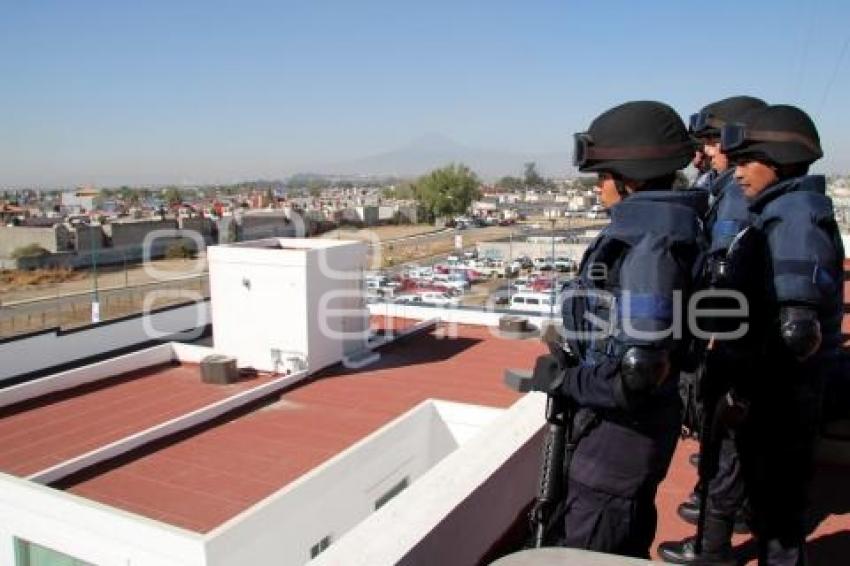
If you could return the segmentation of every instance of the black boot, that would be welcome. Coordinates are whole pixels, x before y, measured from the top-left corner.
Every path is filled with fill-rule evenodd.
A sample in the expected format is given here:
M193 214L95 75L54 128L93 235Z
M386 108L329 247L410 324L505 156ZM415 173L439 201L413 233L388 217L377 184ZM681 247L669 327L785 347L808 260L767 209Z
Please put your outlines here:
M688 503L694 506L699 506L701 499L697 491L692 491L694 492L691 492L686 500L686 503Z
M666 563L700 566L735 566L737 562L732 552L731 545L732 528L730 524L724 520L706 516L706 521L702 553L697 555L695 551L695 537L690 537L678 542L664 542L659 545L658 552L661 559Z
M698 501L698 497L695 497L696 503L691 498L678 506L677 511L678 515L685 521L696 526L698 520L700 508ZM742 510L735 514L734 531L737 534L749 534L750 530L745 519L745 514Z

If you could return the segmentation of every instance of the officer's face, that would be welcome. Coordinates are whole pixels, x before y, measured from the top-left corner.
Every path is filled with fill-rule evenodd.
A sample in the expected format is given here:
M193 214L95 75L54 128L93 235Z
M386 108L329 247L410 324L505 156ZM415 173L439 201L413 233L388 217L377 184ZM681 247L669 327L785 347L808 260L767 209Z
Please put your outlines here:
M746 197L751 199L754 198L767 188L778 181L778 177L775 168L762 162L748 159L741 159L736 163L735 174L736 180L743 190Z
M601 205L607 209L620 202L621 198L619 193L617 190L615 180L610 173L598 173L597 182L595 186L595 191L599 198Z
M727 157L720 149L720 143L719 139L713 138L705 141L703 148L705 153L710 159L712 169L718 172L723 172L729 168L729 162Z

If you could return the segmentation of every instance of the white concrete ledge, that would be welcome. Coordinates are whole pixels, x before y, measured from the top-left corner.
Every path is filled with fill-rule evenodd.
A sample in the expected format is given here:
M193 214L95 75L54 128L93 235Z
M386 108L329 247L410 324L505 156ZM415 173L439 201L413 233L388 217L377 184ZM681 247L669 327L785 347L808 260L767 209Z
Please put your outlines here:
M539 328L542 324L551 319L546 315L538 315L519 312L494 312L486 309L433 307L391 303L371 303L367 306L371 315L417 320L437 319L441 322L491 327L498 327L499 319L506 315L526 317L529 323ZM555 316L559 317L559 311L555 310ZM494 336L499 335L494 332Z
M663 563L615 555L576 549L564 548L541 548L527 550L512 554L494 562L489 566L562 566L566 565L585 566L636 566Z
M0 390L0 408L23 401L41 396L109 378L132 371L173 361L174 352L170 343L156 346L103 361L87 365L23 383Z
M0 473L0 565L17 564L13 539L18 538L56 549L89 563L101 566L125 566L129 564L167 566L202 566L206 565L202 535L63 492Z
M541 393L532 393L523 397L479 433L416 481L406 490L337 541L309 564L319 566L371 566L397 564L416 564L465 565L478 563L489 550L494 542L504 535L516 519L518 514L534 497L539 469L541 439L544 422L545 396Z

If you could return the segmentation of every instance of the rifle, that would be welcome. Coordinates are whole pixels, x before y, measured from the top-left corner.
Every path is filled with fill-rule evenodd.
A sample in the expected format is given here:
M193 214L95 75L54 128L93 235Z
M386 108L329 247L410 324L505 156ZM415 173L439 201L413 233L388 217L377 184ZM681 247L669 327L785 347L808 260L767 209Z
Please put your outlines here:
M547 393L546 418L547 423L543 443L541 469L536 499L529 514L529 519L532 536L529 546L539 548L544 546L563 509L562 503L566 498L565 474L577 439L573 439L574 406L567 398L558 392L563 382L563 369L576 363L570 352L565 351L553 334L558 332L550 325L542 338L551 354L538 357L532 376L521 376L514 372L507 372L506 384L521 392L542 391Z
M699 481L696 489L700 503L694 551L697 556L702 553L710 484L719 470L723 430L736 428L743 420L749 407L744 400L735 397L732 385L727 379L719 379L718 374L723 372L714 371L708 380L704 374L710 372L712 355L716 355L714 337L712 337L706 348L703 363L703 373L701 381L704 410L702 416L698 472Z
M569 467L568 459L572 452L567 450L567 439L571 437L573 416L570 405L562 396L549 393L547 397L546 419L547 423L544 439L541 468L537 497L529 514L529 519L532 530L532 539L533 547L538 548L544 546L547 536L555 522L556 510L559 503L565 499L565 490L564 473Z
M698 557L702 552L710 483L717 473L719 468L720 450L721 444L719 431L718 414L719 399L714 395L703 395L703 405L702 420L699 434L700 442L697 491L699 503L699 511L695 544L695 553ZM712 336L706 348L702 365L701 385L704 392L707 388L706 379L707 368L714 348L714 340Z

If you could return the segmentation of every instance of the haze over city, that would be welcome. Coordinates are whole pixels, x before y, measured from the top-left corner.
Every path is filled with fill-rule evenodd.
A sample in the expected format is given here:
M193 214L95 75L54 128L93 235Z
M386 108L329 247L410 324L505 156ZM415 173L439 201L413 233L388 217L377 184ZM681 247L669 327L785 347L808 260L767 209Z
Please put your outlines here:
M149 2L139 6L93 1L6 4L0 26L0 70L5 81L0 97L0 187L231 182L245 179L280 178L303 171L360 174L418 174L437 164L434 157L468 161L485 178L517 173L525 159L536 160L546 175L571 175L570 138L604 108L628 99L658 99L672 104L684 117L719 97L744 93L805 108L819 124L826 156L815 168L826 173L850 170L850 116L842 110L850 92L846 2L779 1L764 5L719 0L709 8L670 1L640 5L622 1L589 4L543 0L521 5L501 2L436 2L403 6L393 2ZM703 21L706 9L731 15L723 29Z

